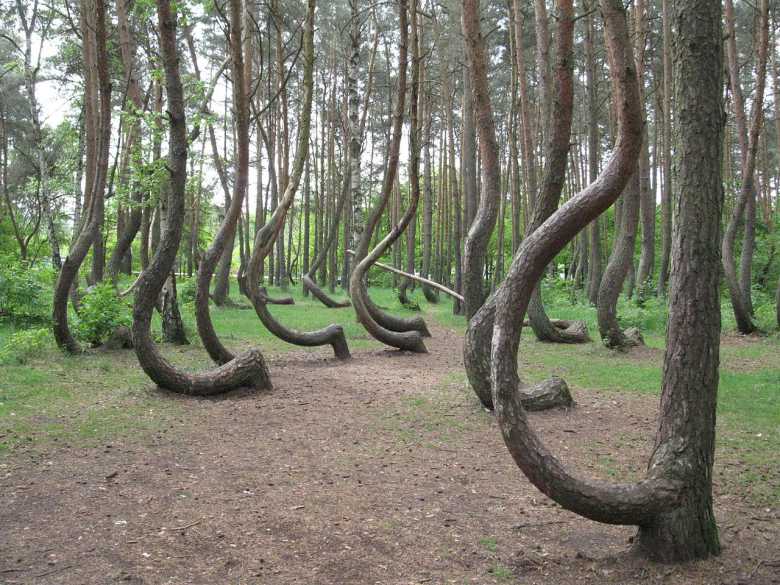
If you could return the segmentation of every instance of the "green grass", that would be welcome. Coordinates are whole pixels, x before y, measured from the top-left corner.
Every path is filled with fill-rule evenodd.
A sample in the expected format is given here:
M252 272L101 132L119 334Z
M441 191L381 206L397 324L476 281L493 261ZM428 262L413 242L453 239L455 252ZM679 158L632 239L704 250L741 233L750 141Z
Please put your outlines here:
M178 405L154 390L151 383L138 366L133 352L94 353L69 358L48 346L25 365L0 365L0 451L57 441L86 445L123 435L144 435L166 426L176 417ZM736 338L730 326L730 315L724 305L724 341L722 345L718 410L719 451L747 465L741 481L759 498L780 500L777 471L780 466L780 337L777 333L759 338ZM537 342L529 330L524 331L519 357L521 377L532 382L554 374L564 377L577 392L602 391L659 395L661 382L666 312L660 301L651 298L643 307L622 299L618 310L624 325L640 325L649 348L633 354L621 354L607 350L598 342L582 345L552 345ZM379 428L395 433L400 442L445 445L482 424L480 410L474 401L473 416L454 417L446 410L451 403L471 399L464 371L453 371L432 393L429 388L405 395L377 421ZM351 308L329 310L313 299L303 297L298 286L287 293L272 289L275 298L291 293L297 304L271 307L272 313L286 326L309 331L335 322L343 325L350 347L356 350L381 347L358 324ZM211 307L216 330L228 346L237 351L257 346L270 355L298 349L269 335L251 309ZM212 367L196 336L191 305L183 304L183 316L193 345L185 348L162 346L164 353L173 363L193 371ZM597 336L595 309L582 303L573 304L567 293L546 288L544 294L551 317L586 320L592 336ZM444 296L438 304L428 304L418 288L412 295L425 317L457 331L465 330L465 318L453 315L451 302ZM419 314L401 307L392 289L371 290L376 303L400 315ZM0 347L13 332L13 326L0 322ZM235 289L233 301L248 306Z

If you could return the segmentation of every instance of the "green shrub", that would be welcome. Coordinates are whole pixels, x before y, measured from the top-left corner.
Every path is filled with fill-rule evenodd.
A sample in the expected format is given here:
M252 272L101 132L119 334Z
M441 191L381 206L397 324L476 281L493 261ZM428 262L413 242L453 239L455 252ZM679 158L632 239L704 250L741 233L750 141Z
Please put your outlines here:
M93 286L83 299L81 309L78 317L77 334L79 338L93 346L101 345L119 326L130 326L132 322L129 306L119 297L111 284L106 282Z
M47 328L35 328L18 331L12 334L4 345L0 349L0 365L25 364L30 360L41 355L44 350L52 346L52 341L51 331Z
M188 278L185 277L181 278L177 278L176 288L177 288L178 301L183 304L186 303L194 303L195 299L197 286L195 278Z
M0 318L4 318L17 323L48 323L51 318L51 313L53 274L50 268L39 266L31 267L15 258L8 256L0 256Z

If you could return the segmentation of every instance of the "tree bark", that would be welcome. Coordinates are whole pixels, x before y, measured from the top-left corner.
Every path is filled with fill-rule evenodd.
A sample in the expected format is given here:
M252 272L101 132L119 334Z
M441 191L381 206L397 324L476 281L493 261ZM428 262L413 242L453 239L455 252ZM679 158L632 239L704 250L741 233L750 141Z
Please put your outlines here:
M749 266L742 265L741 275L738 274L734 250L739 224L744 216L746 224L744 245L749 249L746 253L752 254L752 243L750 240L751 222L754 230L755 212L755 171L758 143L763 121L763 99L765 86L768 46L768 1L760 0L760 10L756 81L749 132L746 128L743 100L739 81L735 38L733 5L731 0L726 0L725 5L727 32L727 50L729 75L742 154L742 182L740 192L725 231L722 246L722 260L738 330L745 335L757 330L751 314L750 283L742 280L741 276L749 275Z
M157 253L139 278L133 312L133 340L139 363L150 378L159 386L176 392L193 395L212 395L247 386L259 389L272 387L263 355L256 349L247 351L228 363L212 370L195 374L188 374L178 369L160 354L151 336L151 318L158 296L175 262L181 237L184 216L188 144L182 83L180 79L176 16L171 11L170 0L158 0L157 9L161 51L167 91L168 115L170 121L169 144L170 201L167 226L162 235Z
M597 74L594 45L595 35L591 6L596 4L595 0L589 0L585 6L586 14L586 35L585 40L586 62L586 81L588 96L588 174L590 183L595 181L598 175L600 154L599 139L599 114ZM600 218L596 218L589 227L588 234L589 238L588 279L587 295L591 304L596 305L598 301L598 292L603 274L603 265L601 239L601 223Z
M665 476L686 486L682 501L673 509L662 513L640 527L636 547L646 556L664 562L680 562L716 555L721 551L712 504L712 485L720 332L719 264L720 224L723 205L722 160L724 116L722 98L722 41L721 4L702 0L674 4L675 44L675 102L678 106L679 142L679 194L675 203L675 221L669 315L660 412L660 424L648 470L650 476Z
M559 0L558 37L556 50L555 93L552 114L554 121L548 126L545 168L541 186L536 202L531 220L526 231L526 237L532 233L549 218L558 206L562 193L570 147L574 97L573 78L573 39L574 19L572 0ZM541 290L537 287L532 297L528 312L531 325L538 339L542 341L561 343L580 343L588 341L588 337L557 328L551 323L544 310L541 295Z
M488 66L485 42L480 29L479 16L479 0L465 0L463 6L462 26L465 39L468 71L464 79L471 80L469 89L473 89L473 103L464 101L466 111L476 110L476 124L479 135L480 156L482 168L482 191L474 221L468 223L469 227L465 242L463 264L463 291L465 316L470 320L485 300L485 290L483 276L487 248L497 220L501 195L500 162L487 75ZM475 139L473 128L467 133L466 121L474 125L473 114L464 118L464 154L466 158L464 166L464 191L467 200L472 196L467 193L470 189L476 190L476 168L472 171L470 157L475 160L475 153L468 151Z
M642 125L634 63L627 37L624 11L616 0L601 0L600 4L604 13L606 36L618 118L618 136L612 156L597 178L575 197L571 199L521 244L505 281L469 322L464 347L464 361L470 384L482 403L490 409L494 400L491 391L491 342L493 338L498 294L505 289L510 278L518 278L517 273L524 264L518 260L524 250L545 251L539 261L542 265L533 267L535 278L525 283L531 289L524 292L525 305L515 305L514 309L521 322L533 289L547 264L577 232L612 205L622 191L635 167L641 145ZM536 248L536 242L542 238L541 228L562 226L572 229L564 238L556 240L553 247Z
M669 13L670 0L662 0L663 52L663 110L661 114L663 118L663 162L662 215L662 246L658 288L658 295L665 295L669 276L672 232L671 217L672 211L671 207L673 183L671 154L672 150L672 61L671 57L672 49L671 17Z
M378 310L370 302L365 281L367 271L370 267L402 233L416 210L417 202L412 198L410 205L400 223L392 227L389 234L369 253L369 248L373 234L390 199L397 174L405 104L408 45L408 12L406 0L399 0L400 41L398 63L398 78L395 109L394 107L391 139L388 151L388 160L383 179L379 200L370 215L356 252L350 283L350 294L358 319L372 337L388 345L402 349L418 352L427 352L420 331L392 331L377 321ZM417 135L417 120L413 120L411 126L413 135ZM412 18L416 20L416 0L413 0ZM417 78L411 86L419 91ZM412 100L413 106L416 111L416 100Z
M97 118L91 125L94 133L87 139L96 144L96 159L87 162L93 167L89 175L93 181L88 186L88 205L82 229L72 245L59 273L55 286L53 305L53 332L57 345L70 353L78 353L81 349L69 328L67 307L70 290L78 276L79 270L91 246L100 235L100 227L102 222L105 190L108 168L111 131L111 83L108 71L108 56L106 44L106 7L103 0L95 0L93 5L82 4L81 25L85 66L89 69L84 73L94 86L88 88L85 94L98 94L99 102L92 111Z

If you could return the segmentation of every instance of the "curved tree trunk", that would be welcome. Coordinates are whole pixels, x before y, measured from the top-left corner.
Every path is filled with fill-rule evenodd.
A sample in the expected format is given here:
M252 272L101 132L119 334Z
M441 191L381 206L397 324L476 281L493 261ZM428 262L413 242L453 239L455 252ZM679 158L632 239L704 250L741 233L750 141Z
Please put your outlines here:
M140 160L140 147L139 143L141 126L140 114L144 108L141 86L139 80L140 73L136 56L136 43L128 18L128 2L118 1L116 7L121 57L127 85L127 98L134 109L132 123L126 134L126 143L127 155L129 164L137 164ZM108 274L115 284L133 242L141 226L143 206L143 190L138 186L134 186L131 197L130 210L127 221L118 236L117 241L108 262ZM126 170L124 174L126 179Z
M555 248L546 247L545 263L538 270L538 277L542 274L547 262L575 236L577 231L592 221L613 204L625 186L634 169L641 146L642 122L634 64L627 38L625 15L617 0L600 0L605 17L605 32L610 59L610 69L613 81L618 121L618 136L612 156L597 178L575 197L571 199L540 227L556 225L560 217L564 217L573 231L569 238L555 243ZM486 407L491 408L494 400L491 391L491 344L495 331L494 327L498 292L488 300L469 322L464 345L464 361L470 384L480 400ZM535 232L530 234L518 250L509 275L516 269L520 252L534 247L540 236ZM530 300L531 289L522 313ZM537 280L532 280L529 285L534 288ZM499 290L505 289L506 279Z
M482 191L474 221L470 226L465 242L463 264L463 289L465 316L470 320L485 300L483 273L487 248L498 217L501 193L499 150L496 135L487 76L487 58L485 44L479 25L479 0L469 0L463 4L463 29L465 40L468 69L475 104L463 104L469 109L475 107L482 168ZM473 188L476 192L476 170L471 178L471 160L467 159L465 167L464 186L467 202L469 197L467 192ZM467 142L477 137L473 136L463 139Z
M388 159L379 200L369 216L355 255L349 290L358 320L374 338L388 345L402 349L418 352L427 352L422 339L422 334L418 330L394 331L377 321L377 316L387 317L369 300L365 279L368 269L402 233L416 211L418 201L412 196L409 207L400 222L392 228L389 234L369 253L370 243L381 216L390 198L397 173L405 105L408 46L408 20L406 0L399 0L400 42L399 51L397 97L393 115L392 133L388 154ZM419 74L418 63L414 60L411 104L412 116L410 137L412 153L419 152L418 140L417 99L419 88ZM416 0L413 0L412 16L413 26L416 26Z
M620 91L615 100L620 104L620 139L613 156L601 177L555 213L551 219L524 240L517 254L506 279L496 294L496 325L493 332L491 375L497 418L507 445L517 464L532 483L566 509L596 521L617 524L643 524L657 517L659 513L673 508L680 500L680 483L663 477L652 477L634 484L609 485L574 476L549 452L530 426L518 392L517 356L523 317L534 288L550 260L591 220L606 209L617 197L635 168L641 145L641 118L634 66L631 56L624 11L621 4L613 0L603 0L601 4L604 16L611 72L620 79Z
M241 0L231 0L230 13L229 44L232 84L232 91L236 138L235 145L236 169L232 194L226 202L228 206L225 217L210 246L203 256L199 265L196 279L195 312L198 333L206 350L214 361L219 364L225 364L235 357L226 349L218 338L211 319L209 310L210 286L215 269L219 266L220 271L224 271L226 263L229 273L231 254L227 249L233 245L236 229L242 210L243 200L247 193L249 168L249 81L245 76L246 71L244 66L242 40L243 25ZM220 286L220 293L215 289L214 295L215 303L219 304L218 299L224 302L227 297L225 286ZM224 171L220 176L224 188L227 188ZM213 128L209 127L210 137L214 146ZM225 280L222 274L218 279L218 285Z
M751 315L751 300L745 296L750 294L750 282L746 283L741 280L737 270L735 255L735 246L739 224L748 210L752 208L754 221L755 209L755 171L758 143L763 121L763 98L765 86L768 45L768 4L766 0L761 0L756 80L750 128L746 129L743 100L739 81L734 24L734 10L731 0L726 0L725 5L727 31L728 35L727 44L730 83L734 100L734 108L742 154L742 185L735 205L725 231L722 244L722 261L738 330L745 335L757 330ZM745 244L750 248L747 253L752 254L752 244L750 240L749 216L746 220ZM742 275L751 273L745 259L742 271Z
M99 103L93 103L92 110L97 117L97 124L92 125L93 133L86 138L96 144L96 160L88 161L93 170L87 175L92 178L87 199L89 203L82 229L71 248L60 270L55 287L53 305L53 332L57 346L71 353L78 353L81 348L69 329L67 309L69 294L88 251L100 234L104 204L104 194L108 168L111 131L111 84L108 69L108 57L106 43L106 7L103 0L96 0L91 7L82 6L81 22L85 68L89 69L84 73L93 85L85 90L86 98L91 100L96 90L99 97Z
M133 313L133 341L140 364L149 377L160 387L189 395L212 395L241 387L270 388L271 384L265 361L259 350L249 350L228 363L212 370L191 375L180 370L166 360L158 351L151 336L151 319L158 296L175 262L181 237L184 218L187 152L188 148L183 92L179 71L175 14L171 12L170 0L158 0L157 5L161 52L166 81L170 127L169 147L170 201L167 226L161 237L157 253L139 278ZM240 4L235 0L231 4L231 16L234 20L237 12L240 16Z
M309 292L324 305L329 308L343 308L351 305L350 300L338 301L330 297L316 282L316 273L327 259L331 248L338 239L338 230L340 221L350 190L351 176L345 173L342 183L342 188L335 216L332 221L327 238L308 270L302 277L302 285L304 293Z
M555 98L552 111L552 120L549 126L546 161L544 174L532 217L527 230L527 236L534 232L558 207L562 191L570 148L571 129L573 113L573 36L574 22L573 9L569 1L559 6L557 50L557 62L555 74ZM539 341L562 343L581 343L589 340L587 336L555 327L545 313L540 291L538 287L532 298L528 313L530 323Z
M634 169L632 176L622 195L623 201L621 208L622 217L620 230L615 243L613 252L603 276L598 295L597 313L600 336L607 347L613 349L625 349L634 344L624 333L620 326L617 316L617 304L623 285L631 267L635 246L639 212L639 203L640 193L638 169Z
M269 331L287 343L302 346L314 346L331 345L337 358L348 359L350 354L342 326L332 324L318 331L302 332L289 329L275 319L267 309L268 299L260 288L260 271L264 260L272 250L274 244L283 232L286 216L294 200L297 189L300 183L308 156L313 96L314 42L314 23L315 1L309 0L303 43L304 72L303 76L304 92L304 101L299 124L297 150L291 174L287 179L284 193L270 219L256 234L252 255L247 267L247 289L249 298L259 318Z

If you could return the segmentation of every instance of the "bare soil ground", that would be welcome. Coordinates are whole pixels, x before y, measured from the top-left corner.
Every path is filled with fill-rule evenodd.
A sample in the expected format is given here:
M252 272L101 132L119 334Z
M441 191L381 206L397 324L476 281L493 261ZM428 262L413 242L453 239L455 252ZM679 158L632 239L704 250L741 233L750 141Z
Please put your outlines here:
M15 451L0 462L0 583L181 585L266 584L272 585L471 584L780 584L780 510L756 505L741 493L738 461L719 458L716 470L716 509L724 549L720 558L675 567L644 562L628 554L634 529L599 525L564 511L530 485L511 460L491 416L480 409L464 383L460 334L437 326L427 356L380 350L359 351L348 364L337 363L328 352L286 353L269 360L275 386L273 392L240 392L210 400L165 395L182 413L170 428L93 447L50 447ZM642 473L655 429L656 397L575 390L576 409L532 414L535 425L566 464L607 480L635 477ZM637 359L655 359L660 356L637 354Z

